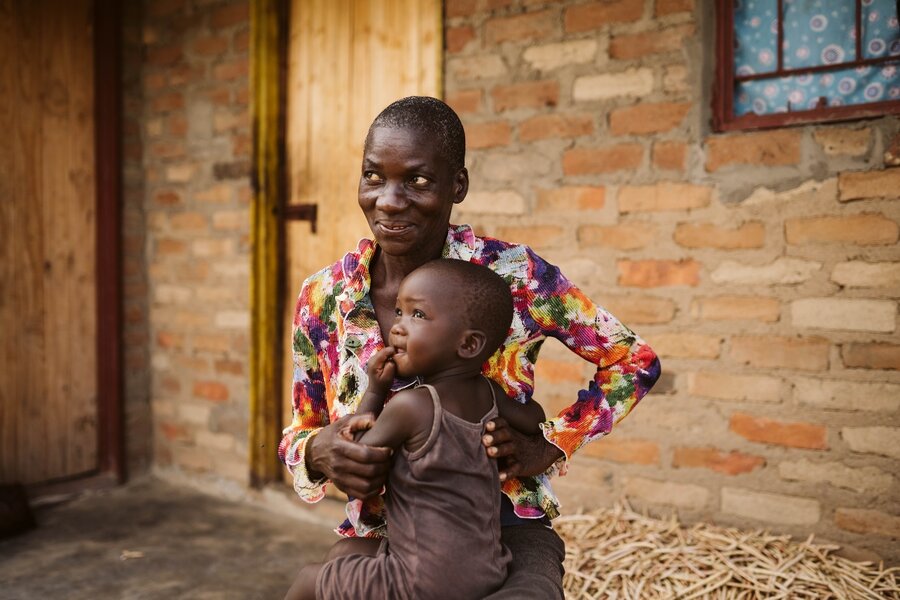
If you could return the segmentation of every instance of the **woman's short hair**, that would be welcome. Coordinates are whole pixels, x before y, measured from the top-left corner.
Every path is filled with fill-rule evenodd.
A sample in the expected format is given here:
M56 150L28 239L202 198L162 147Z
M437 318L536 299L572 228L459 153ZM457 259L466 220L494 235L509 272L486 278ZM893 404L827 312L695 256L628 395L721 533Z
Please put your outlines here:
M378 127L410 129L423 133L436 142L439 154L445 159L454 173L465 167L465 134L461 121L453 109L439 99L425 96L409 96L396 101L387 106L375 119L369 129L366 140L367 145L371 131Z

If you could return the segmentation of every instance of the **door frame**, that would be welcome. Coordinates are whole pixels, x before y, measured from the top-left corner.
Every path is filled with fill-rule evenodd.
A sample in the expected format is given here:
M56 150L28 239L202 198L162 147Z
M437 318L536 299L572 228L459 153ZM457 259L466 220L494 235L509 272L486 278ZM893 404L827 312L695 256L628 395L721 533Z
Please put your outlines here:
M122 25L120 0L95 0L93 21L94 85L95 184L96 308L97 457L96 468L86 473L27 486L29 496L34 499L114 486L124 482L126 474L123 413L122 336L121 215L121 97L121 47Z

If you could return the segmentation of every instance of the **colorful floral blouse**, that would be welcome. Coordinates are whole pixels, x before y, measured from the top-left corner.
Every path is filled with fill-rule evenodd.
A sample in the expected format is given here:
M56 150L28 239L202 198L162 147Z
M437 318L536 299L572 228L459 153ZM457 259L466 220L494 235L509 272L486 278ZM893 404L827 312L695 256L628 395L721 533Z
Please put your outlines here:
M513 294L515 312L509 337L484 368L484 374L498 382L511 397L525 401L534 392L534 367L541 345L548 336L557 339L585 360L597 365L597 372L573 404L541 425L545 438L562 450L567 460L580 447L609 433L613 425L626 416L658 379L661 367L655 354L645 342L604 309L596 305L561 274L558 268L546 262L527 247L475 235L469 226L451 226L442 256L484 264L508 280ZM311 481L304 462L305 443L323 426L356 410L367 384L366 363L384 345L370 298L370 265L378 246L371 240L361 240L357 249L305 281L298 299L293 324L293 423L285 429L278 455L294 475L294 489L304 501L315 502L323 498L326 481ZM550 477L565 465L563 460L541 476L512 479L504 483L501 490L509 497L518 516L526 518L558 517L558 502L550 486ZM346 536L380 534L383 508L380 496L361 507L360 521L368 524L365 531L356 532L348 520L338 531Z

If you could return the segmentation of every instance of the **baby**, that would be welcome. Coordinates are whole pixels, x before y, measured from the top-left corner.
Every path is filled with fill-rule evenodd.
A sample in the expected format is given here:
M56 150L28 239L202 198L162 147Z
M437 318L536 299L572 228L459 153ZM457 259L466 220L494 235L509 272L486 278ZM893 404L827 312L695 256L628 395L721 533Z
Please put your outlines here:
M510 554L500 542L500 486L496 461L488 457L482 442L485 423L499 415L522 433L536 434L545 417L540 405L530 399L525 405L509 398L497 384L481 375L483 365L505 340L514 314L509 284L488 268L465 261L442 259L427 263L405 278L398 293L395 321L390 331L389 345L372 357L368 366L369 384L357 413L372 412L377 416L375 424L358 439L364 444L394 448L394 457L385 494L387 537L372 555L371 544L352 544L361 540L344 540L335 545L326 563L310 565L304 569L287 598L315 599L404 598L481 598L503 585ZM400 391L384 404L395 376L420 379L417 387Z

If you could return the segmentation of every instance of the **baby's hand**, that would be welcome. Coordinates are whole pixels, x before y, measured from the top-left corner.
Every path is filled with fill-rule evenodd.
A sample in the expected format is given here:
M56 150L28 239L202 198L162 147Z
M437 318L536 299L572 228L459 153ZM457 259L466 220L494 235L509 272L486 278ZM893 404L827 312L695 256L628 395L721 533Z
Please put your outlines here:
M396 366L392 358L395 353L395 349L391 346L387 346L370 358L367 369L369 381L368 385L370 389L379 393L385 394L389 391L394 379L396 372Z

